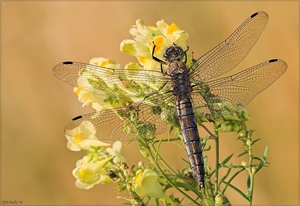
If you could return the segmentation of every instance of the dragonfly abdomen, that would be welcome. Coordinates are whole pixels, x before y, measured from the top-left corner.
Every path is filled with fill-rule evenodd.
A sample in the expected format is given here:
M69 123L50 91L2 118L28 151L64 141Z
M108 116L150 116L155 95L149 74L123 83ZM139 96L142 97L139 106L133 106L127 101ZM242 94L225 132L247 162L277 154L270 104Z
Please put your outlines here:
M194 175L200 187L200 188L204 188L204 174L205 176L204 164L201 147L200 138L197 126L192 107L192 104L189 98L187 96L184 98L179 98L177 101L177 111L182 133L188 156L192 169Z

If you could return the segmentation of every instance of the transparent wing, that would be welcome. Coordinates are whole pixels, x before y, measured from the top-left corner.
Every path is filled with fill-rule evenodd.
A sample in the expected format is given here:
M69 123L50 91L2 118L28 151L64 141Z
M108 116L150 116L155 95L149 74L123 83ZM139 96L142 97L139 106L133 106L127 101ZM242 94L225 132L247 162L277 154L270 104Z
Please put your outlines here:
M124 92L119 92L118 96L132 97L141 95L141 90L147 91L150 93L155 91L160 88L160 86L170 79L168 76L164 76L161 72L148 70L120 69L115 69L107 68L89 64L70 61L57 64L53 69L53 74L59 79L75 87L81 88L85 90L102 96L112 92L112 88L119 87L119 91L121 90Z
M223 42L204 55L198 59L192 67L190 76L196 80L201 81L208 80L221 75L229 71L239 64L245 57L257 41L261 34L268 21L268 17L267 13L263 12L257 12L252 15L244 22Z
M163 133L166 129L166 125L161 121L160 112L157 107L153 107L146 105L141 105L139 106L135 105L116 109L108 110L86 114L73 118L65 127L65 134L70 136L78 134L92 134L98 137L98 139L115 141L116 140L127 141L134 137L141 137L152 138L159 134Z
M193 89L192 98L195 110L201 113L206 114L212 115L212 117L217 117L227 115L239 110L246 106L255 96L264 90L268 87L282 75L287 69L287 64L282 60L277 59L273 59L262 63L230 76L206 82L199 82Z

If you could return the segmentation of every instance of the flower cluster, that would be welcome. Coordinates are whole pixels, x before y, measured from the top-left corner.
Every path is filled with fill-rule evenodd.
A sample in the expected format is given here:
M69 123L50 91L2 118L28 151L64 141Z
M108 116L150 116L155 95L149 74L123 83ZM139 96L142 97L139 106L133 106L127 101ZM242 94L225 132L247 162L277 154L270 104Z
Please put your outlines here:
M145 26L142 20L138 19L135 26L130 30L130 34L133 36L134 40L122 40L120 47L121 52L131 55L136 57L138 61L141 66L139 67L134 64L136 68L142 68L146 70L156 70L160 71L160 64L152 59L152 55L153 55L163 60L163 53L165 49L175 44L179 46L184 50L187 50L186 40L189 38L188 33L185 31L180 29L177 25L173 23L169 25L162 20L156 23L157 27L151 26ZM187 61L188 65L192 63L191 56L187 54ZM153 48L155 44L155 49L153 54ZM128 67L132 68L131 64L129 64Z
M78 86L74 88L74 93L78 95L78 100L83 103L83 106L91 104L91 105L95 110L99 111L105 109L110 109L113 107L112 106L109 102L105 101L107 97L106 98L105 90L102 91L102 95L98 95L99 91L98 89L97 92L92 92L96 89L91 85L91 79L87 78L88 75L89 77L93 75L94 78L97 78L97 74L94 74L92 70L86 67L86 71L82 71L82 73L77 82ZM113 60L105 58L99 57L101 58L94 58L90 60L90 64L93 65L114 69L119 69L120 65L118 64ZM105 77L107 76L103 75L100 77L104 81L103 84L109 84L108 80L105 83ZM114 81L115 84L118 83L121 85L119 79L115 78ZM106 73L104 69L102 73ZM114 85L110 85L111 87Z
M136 83L132 80L138 79L139 71L146 70L154 70L161 71L161 66L159 62L154 61L152 55L163 60L163 51L167 48L175 44L187 50L186 40L188 39L188 34L174 23L169 25L162 20L157 22L157 27L149 26L145 26L142 20L137 20L130 32L133 36L133 40L125 40L121 42L120 50L137 58L138 63L130 62L124 67L124 71L131 71L129 72L122 72L119 65L113 60L106 58L94 58L90 60L90 65L94 65L102 67L103 71L99 72L94 70L93 66L89 66L80 72L80 76L77 83L78 87L74 88L74 92L78 96L78 100L83 103L83 106L90 105L97 111L125 106L134 102L140 102L145 97L144 92L154 91L158 89L154 81ZM121 142L117 141L110 148L110 144L100 141L101 137L101 132L89 121L82 121L80 125L70 130L66 131L66 137L68 141L67 146L70 150L75 151L85 150L88 151L87 155L77 162L76 167L73 171L73 175L76 179L76 186L83 189L89 189L99 184L118 183L120 191L125 188L141 197L147 196L160 199L174 206L175 202L170 197L166 196L163 187L166 183L161 180L158 176L158 171L153 168L149 165L145 167L141 164L130 169L126 165L126 160L121 154ZM129 200L133 205L137 204L141 201L137 199ZM187 53L187 63L192 64L191 56ZM133 186L128 188L128 184Z
M133 102L139 102L143 100L145 91L156 91L159 87L152 82L142 82L137 84L133 82L128 83L126 80L137 79L139 69L140 70L161 70L161 66L159 62L153 60L152 55L163 60L163 51L167 48L175 44L187 50L186 40L188 39L188 33L180 29L177 25L173 23L169 25L162 20L157 22L157 27L149 26L145 26L142 20L137 20L136 23L130 31L133 36L133 40L123 40L120 45L121 52L137 57L138 63L131 62L124 66L124 70L130 70L130 72L124 73L127 76L119 75L110 75L110 71L107 71L107 76L105 76L105 68L116 69L120 69L120 65L113 60L101 57L91 59L89 64L99 66L104 68L100 76L91 69L89 68L81 72L81 75L78 80L78 87L74 88L74 92L78 95L78 100L83 103L83 106L90 105L98 111L106 109L111 109L117 107L124 106ZM187 64L191 66L192 62L191 55L187 54ZM101 92L100 96L99 94L99 89ZM155 50L153 51L154 46L155 46ZM92 92L96 90L98 92ZM100 90L99 85L101 86Z
M77 161L76 166L72 173L76 180L75 184L78 188L85 189L90 189L96 185L103 184L115 183L119 182L119 189L122 190L128 186L126 185L131 185L134 187L129 188L130 191L142 197L147 196L160 199L171 204L175 204L172 199L165 195L162 185L163 183L159 179L157 173L152 170L153 169L143 167L143 164L137 164L139 165L130 169L126 165L126 160L121 153L121 149L122 145L120 141L113 142L112 148L109 144L97 140L95 134L95 129L89 121L83 121L79 126L66 132L66 136L68 140L67 146L70 150L75 151L85 150L89 152L81 159ZM134 205L136 205L140 202L134 199L130 200Z
M109 148L110 144L99 141L95 134L96 134L96 130L92 123L87 121L83 121L79 126L73 129L66 132L66 137L68 141L67 146L70 150L75 151L85 150L89 153L81 159L77 161L76 167L73 171L73 175L76 179L76 186L85 189L89 189L98 184L104 184L108 183L113 182L111 178L107 175L107 171L111 170L112 168L117 166L116 164L127 161L121 154L121 142L115 142L112 148Z
M129 62L123 69L113 60L101 57L91 59L89 64L78 63L70 78L63 74L61 79L73 85L78 85L73 91L84 105L90 105L98 112L74 118L67 126L65 134L68 141L67 148L73 151L86 151L87 153L82 159L78 160L72 174L76 179L76 187L84 189L90 189L97 185L115 183L119 191L128 190L130 197L121 197L133 205L148 205L152 197L158 206L158 200L163 201L165 205L182 205L184 199L189 201L194 205L231 205L225 194L227 188L232 188L252 203L254 175L263 167L267 165L268 146L266 147L262 159L253 155L252 146L260 139L251 139L254 130L248 130L245 122L251 119L248 114L243 108L243 102L234 104L234 100L224 98L220 94L214 92L217 87L211 87L198 72L203 69L202 64L206 68L203 58L198 61L193 60L186 44L188 34L173 23L169 25L162 20L157 22L155 26L146 26L142 20L137 20L136 24L129 30L134 39L121 41L120 51L137 58L137 62ZM209 151L212 146L206 145L209 140L215 141L216 155L216 168L212 170L208 164L208 156L203 157L205 176L204 186L200 189L189 164L183 170L173 170L159 153L162 143L184 139L181 134L171 138L172 129L177 128L179 133L181 128L176 110L176 98L173 94L176 89L174 77L170 75L173 65L172 58L177 56L173 53L166 52L166 48L175 49L177 44L185 52L183 61L190 70L190 84L193 91L191 95L195 120L207 132L207 136L200 136L202 151ZM219 135L223 132L238 132L240 137L236 138L243 143L244 150L238 157L249 154L249 162L243 161L238 166L228 163L234 154L230 155L220 162L219 153ZM125 158L121 153L122 143L116 140L112 145L99 140L107 138L123 140L131 138L130 141L137 140L139 145L142 156L149 159L148 164L139 163L135 166L129 167ZM243 192L231 183L236 176L244 170L248 172L247 193ZM165 130L162 122L170 126L169 139L156 139L156 135ZM175 198L173 194L167 195L170 188L177 190L183 198ZM225 176L219 179L219 172L221 168L227 170ZM214 133L202 123L208 122L213 125ZM205 56L209 59L218 52L210 52ZM248 22L253 21L257 18L254 14ZM167 72L164 65L171 64ZM192 95L199 91L198 98ZM214 176L214 184L209 180ZM187 149L190 158L191 150ZM77 84L73 80L78 77ZM181 67L174 67L180 71ZM193 158L195 162L202 163ZM226 185L221 189L221 184ZM235 168L240 170L234 172ZM208 69L208 73L213 70Z

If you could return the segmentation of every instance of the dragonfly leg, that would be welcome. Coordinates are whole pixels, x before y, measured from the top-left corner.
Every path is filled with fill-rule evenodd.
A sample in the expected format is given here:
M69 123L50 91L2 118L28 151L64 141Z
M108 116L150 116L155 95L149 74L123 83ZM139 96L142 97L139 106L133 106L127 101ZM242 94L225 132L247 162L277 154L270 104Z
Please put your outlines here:
M187 61L187 51L189 50L189 46L186 47L188 48L184 51L185 55L185 59L184 62L186 65Z
M165 72L163 70L162 64L163 64L167 65L168 64L164 61L154 56L154 52L156 47L155 43L153 41L154 46L152 52L152 57L153 59L161 64L161 73L165 74Z
M162 64L163 64L167 65L168 64L164 61L154 56L154 52L156 47L155 43L153 41L154 46L152 52L152 58L156 61Z
M165 85L169 82L165 82L164 84L160 86L158 90L151 93L144 97L144 99L139 103L141 104L143 104L141 103L149 97L157 93L165 87Z

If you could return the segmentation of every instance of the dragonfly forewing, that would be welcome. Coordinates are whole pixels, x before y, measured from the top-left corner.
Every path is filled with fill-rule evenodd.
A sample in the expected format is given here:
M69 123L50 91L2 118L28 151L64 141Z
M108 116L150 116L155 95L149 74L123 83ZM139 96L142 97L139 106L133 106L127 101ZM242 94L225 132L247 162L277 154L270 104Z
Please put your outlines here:
M53 69L53 74L59 79L75 87L84 89L85 90L101 96L107 96L112 95L122 97L131 97L142 98L148 96L156 91L171 78L166 76L160 72L153 70L124 69L115 69L103 67L96 65L89 64L71 61L68 61L57 64Z
M243 60L259 38L266 25L268 21L268 17L267 13L263 12L258 12L250 16L246 21L245 21L223 42L205 54L200 58L196 62L191 69L191 73L190 77L196 81L206 81L219 76L229 71L239 64Z

